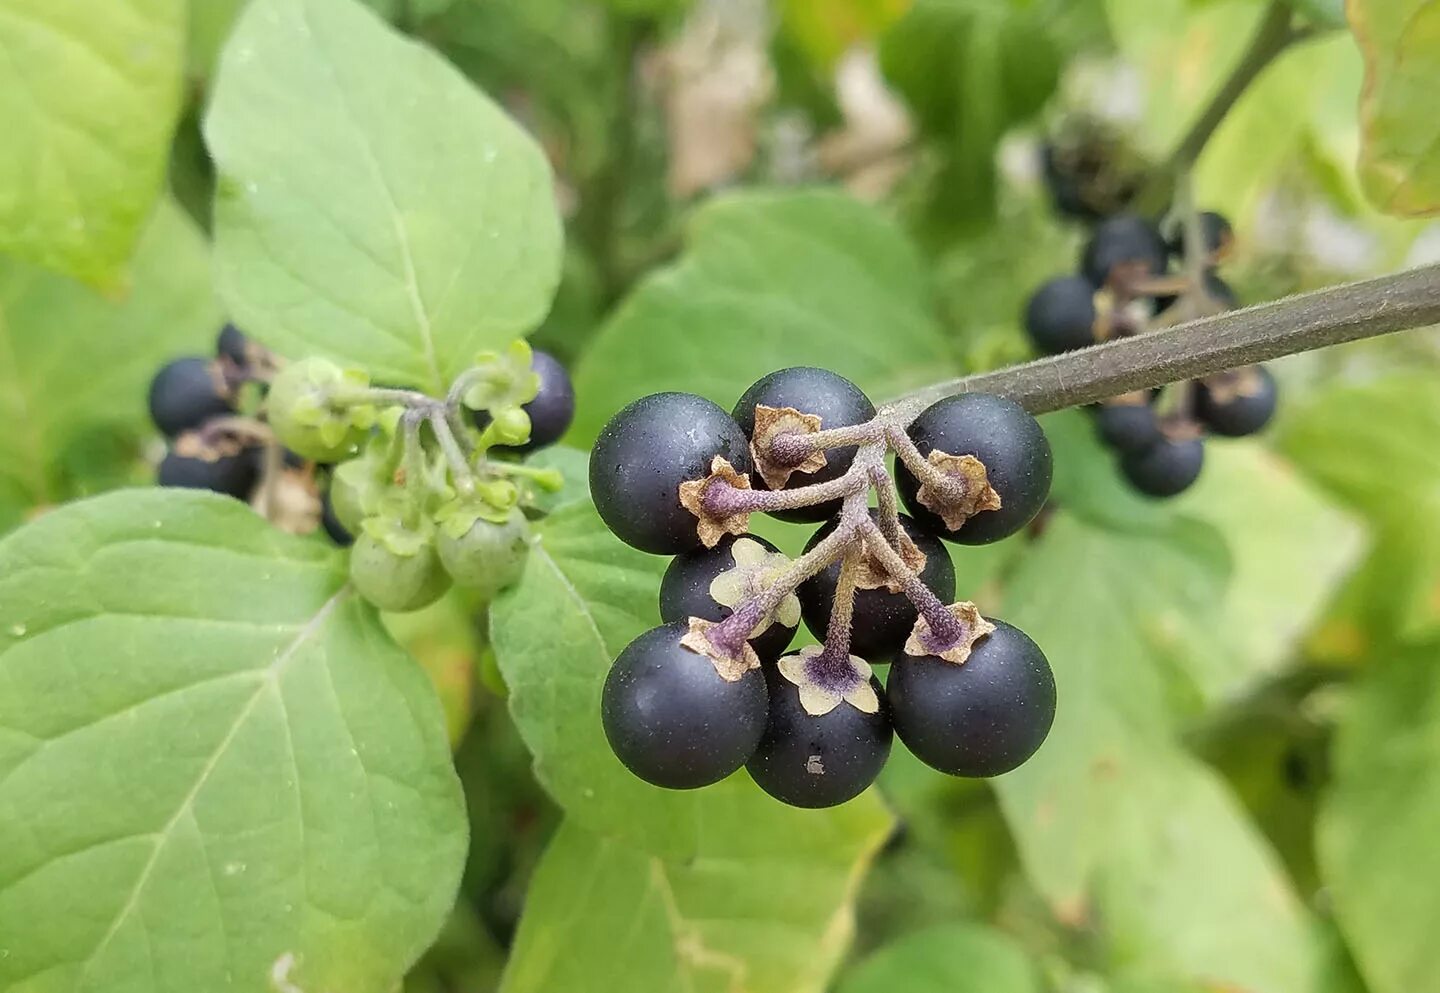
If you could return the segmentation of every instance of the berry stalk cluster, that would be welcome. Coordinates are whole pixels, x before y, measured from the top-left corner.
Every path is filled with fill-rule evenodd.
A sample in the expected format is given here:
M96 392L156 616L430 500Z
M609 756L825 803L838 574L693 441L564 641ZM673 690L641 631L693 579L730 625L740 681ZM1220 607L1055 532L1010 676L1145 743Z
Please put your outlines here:
M1024 633L955 599L955 571L943 541L983 545L1015 533L1033 518L1047 498L1051 475L1050 446L1036 421L1013 401L983 394L952 395L917 413L900 406L878 410L852 382L822 369L799 367L774 372L749 387L731 413L696 395L666 392L641 398L620 411L604 428L590 458L590 489L601 518L620 539L646 552L675 555L659 590L662 625L639 636L619 654L604 687L601 716L612 750L634 774L656 785L684 790L717 782L744 766L764 791L793 806L824 807L850 800L874 781L888 757L894 733L929 766L956 776L993 776L1015 768L1038 749L1053 720L1056 688L1045 656ZM748 528L756 512L794 522L823 524L793 562ZM786 654L802 619L821 643ZM894 662L883 685L872 667Z

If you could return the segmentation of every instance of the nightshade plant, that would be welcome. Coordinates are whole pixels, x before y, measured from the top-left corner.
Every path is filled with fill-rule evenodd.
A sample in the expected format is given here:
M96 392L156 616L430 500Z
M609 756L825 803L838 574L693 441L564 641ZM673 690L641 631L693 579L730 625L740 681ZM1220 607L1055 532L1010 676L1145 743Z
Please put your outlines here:
M800 366L771 373L746 390L731 415L698 396L674 393L642 397L615 415L602 431L589 465L591 491L601 516L616 535L643 551L678 553L661 588L661 613L668 623L639 636L621 652L606 682L602 706L605 732L618 757L637 777L676 790L708 786L745 766L761 789L796 807L828 807L852 799L876 779L890 750L892 728L924 762L950 775L995 776L1019 766L1041 746L1055 715L1055 685L1043 653L1017 629L981 615L971 601L953 602L955 573L940 538L963 544L993 543L1022 529L1043 506L1051 480L1050 444L1034 419L1012 400L981 394L958 394L917 410L913 403L876 409L854 384L826 370ZM831 518L794 562L749 534L750 516L758 512L797 521ZM785 654L800 614L822 643ZM872 673L872 666L890 663L899 694L889 694ZM900 497L917 517L902 516L886 459L895 455Z

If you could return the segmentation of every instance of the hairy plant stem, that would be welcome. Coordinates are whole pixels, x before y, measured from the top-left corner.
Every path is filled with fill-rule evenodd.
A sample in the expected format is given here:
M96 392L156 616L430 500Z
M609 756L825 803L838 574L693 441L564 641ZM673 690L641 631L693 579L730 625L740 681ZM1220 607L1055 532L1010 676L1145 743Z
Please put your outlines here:
M760 490L741 488L720 480L711 483L705 490L703 499L706 510L717 517L725 518L744 513L781 511L814 505L847 496L853 492L865 490L865 479L849 473L835 479L803 487L781 490Z
M428 411L427 418L450 468L458 494L469 497L475 492L476 479L464 452L452 431L444 410L439 408Z

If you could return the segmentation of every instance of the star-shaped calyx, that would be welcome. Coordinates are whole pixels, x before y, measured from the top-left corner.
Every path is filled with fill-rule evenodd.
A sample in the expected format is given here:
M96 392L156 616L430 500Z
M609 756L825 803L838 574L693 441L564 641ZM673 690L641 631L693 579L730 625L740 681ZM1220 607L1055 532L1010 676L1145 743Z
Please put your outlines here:
M918 619L904 647L904 653L913 656L934 656L956 664L963 664L968 658L975 644L995 630L994 625L983 617L974 603L968 601L951 604L946 608L957 625L952 631L936 633L923 613Z
M743 602L758 596L770 587L792 561L782 553L770 551L758 542L748 537L741 537L734 541L730 549L735 565L714 578L709 587L709 594L717 603L734 610ZM786 595L775 609L764 616L752 636L758 636L776 622L787 628L798 627L801 611L798 596L793 592Z
M857 589L866 590L884 588L893 593L902 592L904 587L900 580L887 571L873 551L871 541L883 541L883 537L872 534L862 534L860 541L861 553L855 579ZM909 568L916 574L923 572L927 562L926 556L902 528L898 528L899 545L894 549Z
M697 518L697 533L705 548L713 548L725 534L742 535L748 533L749 511L730 511L722 505L718 507L706 500L707 490L716 483L727 484L734 489L747 490L751 488L749 477L740 473L723 457L715 456L712 460L709 474L702 479L686 481L679 485L679 499L682 506Z
M986 466L973 455L953 455L936 449L930 452L926 460L946 478L943 491L926 482L922 484L917 493L917 502L939 516L949 530L957 530L970 518L983 511L1001 509L1001 498L989 482Z
M737 682L749 671L760 667L758 656L748 642L742 642L738 653L731 654L715 644L708 635L719 623L691 617L688 622L690 628L680 639L681 645L706 657L712 662L718 675L727 682Z
M794 472L813 473L826 466L827 458L823 450L810 451L798 462L786 460L775 452L775 442L784 436L816 434L821 430L822 420L818 415L808 414L791 407L776 408L757 404L754 411L754 427L752 433L751 450L757 471L768 487L773 490L783 489Z
M861 658L851 655L841 656L827 653L822 646L811 645L801 648L798 654L784 657L778 662L778 670L785 679L797 686L802 707L810 716L824 716L844 702L867 714L873 714L879 711L879 701L871 682L871 666Z

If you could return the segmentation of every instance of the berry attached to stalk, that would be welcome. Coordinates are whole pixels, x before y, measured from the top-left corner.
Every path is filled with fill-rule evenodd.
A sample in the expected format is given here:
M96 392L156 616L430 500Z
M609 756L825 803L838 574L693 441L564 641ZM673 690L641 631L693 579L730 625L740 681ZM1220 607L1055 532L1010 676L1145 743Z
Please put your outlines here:
M205 489L244 500L248 499L260 476L260 449L228 436L212 440L205 438L201 432L186 432L178 437L157 468L157 482L159 486Z
M368 378L364 373L344 370L328 360L311 358L289 364L276 374L266 398L266 412L271 427L282 444L305 458L324 463L337 462L353 454L375 421L376 410L367 404L349 405L346 398L361 394L368 386Z
M186 431L198 428L212 418L229 416L234 413L233 399L222 372L215 363L200 357L185 357L174 360L160 369L151 382L148 400L150 415L157 428L168 437L174 437Z
M1164 437L1159 418L1145 394L1128 394L1124 397L1104 401L1095 411L1096 427L1101 440L1109 447L1120 453L1133 453L1142 452L1163 441Z
M1058 354L1083 348L1095 344L1099 339L1096 326L1097 312L1094 299L1096 290L1086 278L1078 276L1063 276L1051 280L1041 286L1029 300L1024 317L1025 328L1033 344L1042 354Z
M994 629L976 641L962 665L933 655L904 655L896 659L887 686L891 717L897 734L915 756L939 771L955 776L992 777L1013 770L1033 755L1046 738L1055 716L1056 692L1053 675L1041 650L1023 632L1001 621L989 620Z
M522 404L521 408L529 419L530 431L528 440L518 445L503 445L498 447L522 453L530 453L553 444L563 436L573 420L575 409L575 393L570 377L561 363L546 351L534 350L531 354L531 368L538 378L537 391L532 399ZM489 410L474 410L472 417L477 427L484 429L491 421Z
M662 621L671 622L693 617L717 622L729 617L740 603L759 594L790 561L773 544L756 536L749 535L741 537L726 536L713 548L690 551L674 557L661 582L659 604ZM793 593L763 622L760 630L748 640L762 662L775 661L792 641L800 620L800 603Z
M456 583L473 591L486 601L518 580L523 571L529 548L530 528L519 507L512 507L499 523L476 514L468 527L452 528L450 521L442 522L436 542L438 555L445 569Z
M399 532L381 533L367 524L367 530L355 541L350 554L350 579L362 597L382 610L405 612L421 609L439 599L450 586L450 579L440 561L432 537L420 532Z
M799 459L776 458L771 447L777 437L787 434L802 434L862 424L876 416L873 404L855 384L833 372L813 367L793 367L772 372L749 387L737 403L731 415L749 439L755 464L752 484L758 489L790 489L840 478L850 468L857 450L854 445L800 454ZM840 498L804 507L773 511L772 515L787 521L812 522L825 520L840 511Z
M1197 419L1215 434L1231 437L1241 437L1255 434L1264 428L1273 417L1278 401L1278 389L1273 377L1265 367L1257 365L1220 374L1196 383L1195 411Z
M1172 497L1184 491L1197 480L1203 467L1204 443L1200 437L1167 437L1143 450L1124 454L1120 463L1122 472L1133 487L1148 496L1159 498Z
M767 715L765 682L757 664L732 680L723 678L710 658L681 643L691 628L684 620L672 622L641 634L622 651L607 677L602 694L602 724L613 752L632 773L651 784L672 789L692 789L718 782L739 769L754 753L764 731Z

